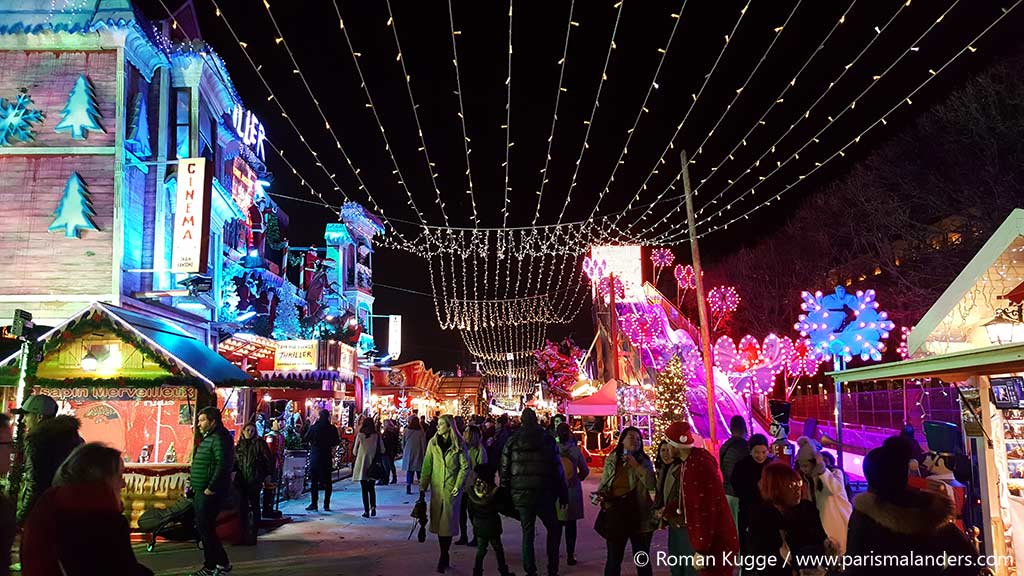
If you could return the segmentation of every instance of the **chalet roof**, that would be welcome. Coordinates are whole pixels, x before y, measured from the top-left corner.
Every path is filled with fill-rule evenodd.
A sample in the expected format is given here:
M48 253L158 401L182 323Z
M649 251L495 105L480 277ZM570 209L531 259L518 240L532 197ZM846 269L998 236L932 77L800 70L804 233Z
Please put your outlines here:
M88 0L84 2L71 0L6 0L0 9L0 34L36 34L44 32L57 32L80 33L94 31L103 27L124 27L138 22L139 18L129 0Z
M39 337L40 342L60 337L66 327L95 313L105 316L120 327L136 334L148 345L152 352L161 356L168 362L177 366L186 373L200 380L210 389L222 384L250 380L249 376L175 323L159 317L141 314L108 304L96 302L85 308L48 332ZM8 361L18 356L12 356Z
M989 344L982 326L994 317L996 309L1007 305L1001 300L1024 281L1024 209L1015 209L993 234L918 323L907 339L910 356L919 351L938 354L985 346Z

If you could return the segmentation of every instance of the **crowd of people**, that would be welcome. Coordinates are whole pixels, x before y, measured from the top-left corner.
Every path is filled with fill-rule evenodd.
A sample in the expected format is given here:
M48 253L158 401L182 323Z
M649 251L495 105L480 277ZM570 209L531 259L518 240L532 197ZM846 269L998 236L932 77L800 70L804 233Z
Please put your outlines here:
M701 446L687 422L671 422L653 453L648 455L641 430L629 426L620 432L615 448L607 456L590 503L600 507L593 527L605 541L604 575L620 575L628 544L633 556L650 553L653 534L665 529L670 556L691 559L671 567L672 575L733 575L735 567L722 560L739 554L775 560L746 567L742 573L787 576L828 571L822 558L843 556L900 555L977 557L978 552L957 521L958 494L951 455L921 451L910 432L890 438L863 458L868 491L853 498L845 475L813 439L800 437L793 464L773 459L764 435L749 435L742 417L730 421L731 437L722 445L717 459ZM493 551L501 576L512 574L502 545L503 515L516 520L522 533L522 568L527 576L539 573L534 548L538 523L544 526L546 574L556 576L562 564L576 566L577 523L586 516L583 484L591 470L565 417L556 416L542 423L530 408L518 418L496 417L410 416L404 427L365 416L357 423L352 480L360 485L365 519L377 516L376 485L398 483L395 461L400 459L410 496L416 483L430 532L438 539L437 573L450 570L452 545L476 547L473 575L483 575L486 556ZM123 457L117 449L82 441L75 417L59 415L56 401L46 396L30 396L15 413L22 416L25 437L22 479L16 498L0 497L0 573L6 573L18 529L23 575L152 574L134 556L122 503ZM193 576L223 576L233 569L217 530L217 518L235 492L239 495L244 543L254 544L260 512L260 489L273 468L273 457L253 424L243 426L236 445L215 407L197 412L198 439L191 458L190 497L204 562ZM341 436L324 409L303 434L309 448L310 510L331 509L333 454ZM924 567L883 567L853 565L845 574L938 574ZM962 564L941 574L979 575L981 569ZM11 421L0 417L0 435L10 439ZM653 574L652 564L636 565L638 576ZM800 559L812 555L820 559L816 565ZM11 458L0 458L0 467L9 466Z

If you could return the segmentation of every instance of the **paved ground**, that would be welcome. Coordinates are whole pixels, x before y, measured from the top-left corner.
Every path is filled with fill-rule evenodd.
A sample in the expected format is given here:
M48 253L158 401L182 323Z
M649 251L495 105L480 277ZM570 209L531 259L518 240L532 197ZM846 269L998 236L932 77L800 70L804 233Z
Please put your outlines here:
M228 552L235 566L234 575L301 575L416 576L434 573L438 555L437 538L429 533L425 543L407 539L413 521L409 516L416 496L406 496L404 483L378 488L378 517L367 519L361 518L362 508L359 485L345 479L335 485L333 512L305 512L306 501L285 503L281 509L295 521L262 536L256 547L229 547ZM160 543L152 553L138 546L136 552L141 561L162 576L178 576L198 568L202 553L190 544ZM579 521L578 566L564 566L564 545L563 541L561 574L574 575L599 574L603 571L605 552L604 542L592 529L597 507L587 505L587 519ZM522 576L521 551L521 534L518 523L506 518L503 541L512 571ZM475 549L463 546L453 546L452 565L447 574L466 576L471 575ZM544 558L543 529L538 522L537 558ZM584 484L585 497L597 487L596 471ZM496 564L490 552L485 563L485 574L497 574ZM665 548L666 533L662 531L655 536L654 550ZM623 565L623 574L634 574L632 565Z

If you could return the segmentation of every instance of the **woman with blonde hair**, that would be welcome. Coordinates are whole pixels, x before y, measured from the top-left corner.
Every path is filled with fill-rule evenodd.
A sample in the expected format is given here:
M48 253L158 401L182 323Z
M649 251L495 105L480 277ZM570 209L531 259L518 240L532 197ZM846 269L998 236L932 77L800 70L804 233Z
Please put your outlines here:
M429 530L438 535L440 550L437 572L442 574L450 565L450 549L453 538L459 531L459 522L463 491L469 466L464 443L455 426L454 419L451 415L444 415L439 418L436 432L427 445L422 467L420 485L420 498L428 490L432 492L429 508Z

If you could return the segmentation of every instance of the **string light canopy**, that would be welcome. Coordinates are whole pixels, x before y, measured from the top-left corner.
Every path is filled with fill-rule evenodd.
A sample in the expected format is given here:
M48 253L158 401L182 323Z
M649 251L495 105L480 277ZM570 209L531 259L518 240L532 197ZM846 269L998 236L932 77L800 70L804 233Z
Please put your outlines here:
M958 24L954 10L967 4L954 0L910 44L889 37L901 20L917 16L921 9L903 1L871 27L856 21L868 33L857 41L858 52L830 74L821 75L811 62L834 55L833 34L867 12L853 10L857 0L837 9L806 58L794 60L792 79L769 91L775 98L752 103L750 85L763 78L767 63L790 57L779 53L780 39L809 5L801 0L747 19L755 5L747 1L725 24L722 42L705 75L696 78L689 98L667 98L663 85L671 82L663 67L686 34L682 27L702 24L686 17L686 0L661 10L666 35L659 34L645 64L654 73L636 88L639 107L631 123L625 123L606 185L594 185L597 195L575 193L593 162L593 135L608 133L600 107L623 80L610 72L642 63L622 45L634 42L625 30L625 0L599 1L606 20L593 34L608 41L607 50L585 52L604 56L599 73L585 80L594 97L581 110L582 129L561 96L580 89L578 77L565 73L578 29L598 23L591 8L570 0L564 30L550 56L551 71L558 73L551 122L533 211L526 206L524 220L516 220L512 209L519 201L510 179L513 147L546 135L512 134L513 85L533 80L515 54L513 31L526 21L509 0L502 44L506 50L503 118L475 117L471 125L500 126L504 138L503 187L497 212L489 215L474 190L473 162L479 168L467 127L466 109L477 110L467 100L459 58L476 47L463 43L459 5L449 1L446 14L452 59L431 78L442 86L448 82L458 108L449 119L461 140L459 165L445 169L436 165L446 156L433 154L441 138L422 113L423 83L415 82L410 66L430 66L407 61L424 53L398 32L398 19L407 12L394 13L389 1L370 24L392 36L387 43L355 46L338 0L332 0L339 31L354 65L353 81L366 98L359 103L380 133L380 140L369 145L386 156L392 188L405 193L405 202L382 203L379 182L370 191L369 163L353 159L285 36L269 0L262 3L274 31L273 46L281 50L312 106L307 108L334 149L328 155L309 142L268 80L263 66L239 32L215 0L212 6L266 89L267 96L302 144L298 147L334 190L326 195L315 181L299 173L300 162L278 144L268 143L304 188L335 213L339 205L359 195L381 218L387 231L382 243L428 259L437 316L443 328L475 331L483 338L495 328L570 322L586 302L587 279L596 277L583 261L591 245L620 243L672 246L688 238L675 192L679 171L670 167L673 151L685 141L691 147L690 168L702 171L693 194L704 200L698 210L697 230L699 238L747 220L830 162L840 158L899 109L910 106L918 93L957 59L977 52L981 39L1019 6L1019 0L1004 8L945 63L928 39L939 30L951 35ZM844 127L855 123L853 110L889 77L905 77L909 68L928 73L920 83L865 128L854 127L852 140L836 149L826 139L843 119ZM371 97L403 88L364 74L363 57L372 50L383 52L401 79L413 122L405 128L393 123ZM708 113L707 87L740 79L715 113ZM726 143L718 142L746 108L757 118L743 136ZM658 158L636 153L661 123L666 125L667 142L657 137ZM556 219L543 219L542 203L559 189L565 193ZM336 152L358 190L345 190L328 157ZM733 66L734 46L743 34L752 66ZM417 141L416 153L397 157L392 144L407 139ZM708 298L723 311L739 303L728 293L712 294ZM626 177L625 167L640 162L646 175L636 183ZM888 57L861 58L876 46L898 46ZM569 165L566 182L551 181L552 166ZM677 266L674 274L681 288L689 288L694 279ZM851 78L872 78L860 92L845 89ZM574 123L583 133L582 142L560 137ZM455 192L438 179L446 173L460 175ZM656 269L673 265L663 252L651 255ZM651 198L647 190L667 174L669 183ZM612 186L629 191L612 205ZM588 217L567 221L571 205ZM744 170L739 162L743 150L754 161ZM430 180L410 182L425 166ZM784 186L777 181L798 171L797 178ZM818 131L801 145L796 135ZM432 204L437 220L419 207ZM562 147L572 150L568 160L559 156ZM491 228L480 225L486 219L502 224ZM703 118L697 134L691 118ZM629 10L652 10L631 2ZM780 118L783 107L795 116ZM516 153L517 166L528 159ZM853 98L837 98L840 90ZM400 210L415 214L406 220Z

